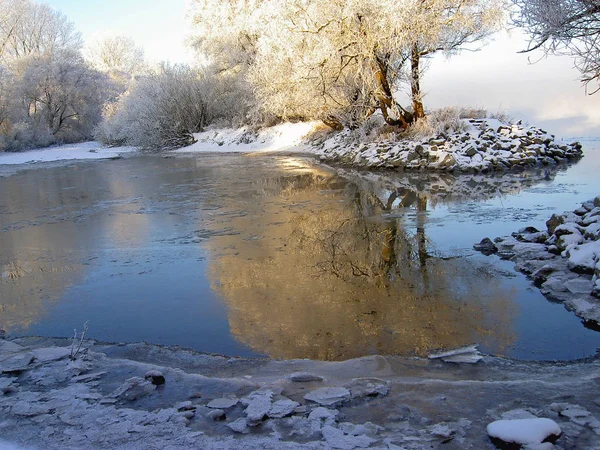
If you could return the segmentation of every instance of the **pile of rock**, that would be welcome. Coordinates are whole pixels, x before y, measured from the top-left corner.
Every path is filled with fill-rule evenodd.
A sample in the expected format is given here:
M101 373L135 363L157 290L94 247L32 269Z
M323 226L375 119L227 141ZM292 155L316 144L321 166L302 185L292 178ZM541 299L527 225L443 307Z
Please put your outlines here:
M600 260L600 195L594 199L585 202L576 210L559 215L554 214L546 223L547 229L541 231L533 227L526 227L508 237L496 238L494 242L486 238L473 247L477 250L489 255L495 253L502 258L516 261L516 269L531 277L544 295L553 300L562 302L584 320L596 323L600 322Z
M516 168L553 165L578 159L583 155L581 143L562 144L556 141L555 136L535 127L528 127L518 124L506 124L494 119L464 119L466 132L442 134L423 141L403 140L396 142L357 143L351 136L351 132L341 132L314 142L315 151L321 160L369 168L386 168L410 170L464 171L475 172L501 171Z

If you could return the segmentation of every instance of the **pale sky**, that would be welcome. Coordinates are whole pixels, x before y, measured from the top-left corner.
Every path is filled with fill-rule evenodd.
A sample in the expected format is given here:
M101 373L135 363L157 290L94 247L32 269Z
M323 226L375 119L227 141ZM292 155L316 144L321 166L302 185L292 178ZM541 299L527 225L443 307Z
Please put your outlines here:
M515 118L524 120L532 125L540 126L561 137L586 136L600 136L600 93L588 96L578 80L579 74L570 58L551 56L540 61L541 54L530 55L518 54L526 45L526 36L513 30L510 34L501 33L488 45L478 52L464 52L449 59L438 57L434 59L422 82L422 88L426 92L425 103L426 108L435 108L452 105L481 107L493 112L502 111ZM97 36L107 33L126 34L144 48L147 58L152 61L189 62L193 59L184 42L188 29L185 14L185 0L46 0L47 4L65 14L82 33L85 40L91 42ZM536 64L529 63L528 59L539 60Z

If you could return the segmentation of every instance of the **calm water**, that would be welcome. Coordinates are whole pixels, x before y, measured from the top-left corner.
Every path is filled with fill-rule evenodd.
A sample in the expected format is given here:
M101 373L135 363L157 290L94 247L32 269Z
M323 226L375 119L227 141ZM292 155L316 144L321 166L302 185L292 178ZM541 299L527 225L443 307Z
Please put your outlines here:
M116 161L75 163L68 166L28 170L0 177L0 327L15 335L69 336L89 319L89 337L107 341L146 341L194 348L201 351L245 356L266 355L278 358L344 359L373 353L423 355L432 350L477 342L488 353L524 359L571 359L592 355L600 345L600 333L583 328L581 321L558 304L549 303L510 263L475 253L471 245L487 236L505 235L525 225L543 226L550 213L574 208L579 203L600 193L600 141L585 141L587 157L567 170L546 170L500 177L432 175L380 175L323 167L303 157L220 155L168 158L145 156Z

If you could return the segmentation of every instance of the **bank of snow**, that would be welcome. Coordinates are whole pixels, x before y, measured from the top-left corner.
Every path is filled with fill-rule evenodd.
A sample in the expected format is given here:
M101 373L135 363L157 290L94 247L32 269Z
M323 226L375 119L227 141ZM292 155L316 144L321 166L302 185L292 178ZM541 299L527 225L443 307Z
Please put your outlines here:
M122 154L136 151L135 147L105 147L101 144L97 142L84 142L82 143L63 145L14 153L0 153L0 165L15 165L35 163L63 161L64 160L89 160L118 158Z
M270 127L256 130L246 127L236 129L228 128L209 128L205 132L193 134L197 142L189 146L173 151L173 153L225 152L265 152L288 151L306 151L307 138L314 133L317 128L324 126L319 122L301 122L299 123L285 123Z
M545 296L555 301L563 302L568 309L572 310L580 317L587 321L600 323L600 196L592 200L586 201L576 210L559 215L554 214L546 223L547 230L539 230L533 227L523 228L509 236L496 238L494 242L486 238L474 248L487 254L495 253L504 259L513 260L516 264L516 269L532 278L534 282Z

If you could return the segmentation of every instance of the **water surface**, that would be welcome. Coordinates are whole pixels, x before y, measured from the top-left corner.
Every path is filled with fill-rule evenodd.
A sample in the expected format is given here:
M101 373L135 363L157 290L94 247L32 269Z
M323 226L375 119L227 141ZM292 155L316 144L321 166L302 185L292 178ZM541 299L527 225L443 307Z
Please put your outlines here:
M599 141L588 141L583 162L564 170L549 169L499 176L374 174L326 167L299 156L206 155L171 158L144 156L115 161L86 162L6 174L0 181L0 327L15 335L69 336L88 319L90 337L108 341L144 341L185 346L202 351L244 356L265 355L280 358L344 359L373 353L423 355L433 350L477 342L485 352L524 359L571 359L592 355L600 345L600 334L587 328L561 305L550 303L509 263L473 252L472 244L487 236L505 235L527 224L541 227L552 212L560 212L600 193L596 175L600 169Z

